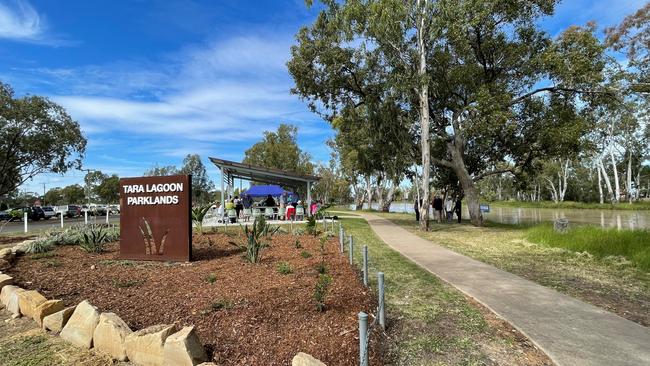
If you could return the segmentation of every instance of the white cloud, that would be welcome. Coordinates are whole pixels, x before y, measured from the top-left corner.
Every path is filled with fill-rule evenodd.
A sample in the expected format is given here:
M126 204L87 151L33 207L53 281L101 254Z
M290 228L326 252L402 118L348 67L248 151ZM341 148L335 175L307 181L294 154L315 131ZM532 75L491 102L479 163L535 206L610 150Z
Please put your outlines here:
M18 0L13 3L14 7L10 7L8 3L0 4L0 38L20 40L34 40L39 39L42 35L42 26L40 16L32 6L27 2L22 0Z

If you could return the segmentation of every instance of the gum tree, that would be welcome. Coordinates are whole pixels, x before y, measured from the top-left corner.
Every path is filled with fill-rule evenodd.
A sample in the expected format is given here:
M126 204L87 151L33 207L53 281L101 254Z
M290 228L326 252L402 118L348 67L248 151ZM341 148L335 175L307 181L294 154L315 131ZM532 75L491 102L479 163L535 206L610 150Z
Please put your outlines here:
M364 115L364 120L374 127L379 123L392 125L395 131L400 128L411 133L407 143L419 143L423 169L422 186L422 200L428 204L421 206L421 229L428 230L428 215L430 164L430 75L428 57L431 48L437 41L436 8L433 0L352 0L341 3L331 0L325 0L324 7L313 25L302 28L296 36L298 44L292 48L292 59L287 64L297 86L292 90L308 101L311 108L331 123L343 113ZM401 110L398 115L409 115L412 121L418 120L417 126L398 120L393 121L376 117L390 110L395 111L395 105ZM398 143L405 147L407 142L400 140L394 141L384 138L384 142ZM402 153L408 155L410 149L403 148ZM414 92L415 98L404 97ZM352 120L343 116L343 122ZM382 125L386 130L392 127Z
M79 123L73 120L67 113L64 108L44 97L36 96L27 96L16 99L11 87L0 82L0 197L13 191L23 183L39 174L48 172L59 173L64 173L70 169L80 168L86 145L86 140L80 130Z

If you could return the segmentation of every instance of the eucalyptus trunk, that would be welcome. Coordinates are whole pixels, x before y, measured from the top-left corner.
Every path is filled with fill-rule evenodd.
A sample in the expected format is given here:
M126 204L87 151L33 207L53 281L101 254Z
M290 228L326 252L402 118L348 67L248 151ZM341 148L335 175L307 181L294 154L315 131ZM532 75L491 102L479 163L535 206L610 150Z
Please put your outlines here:
M459 142L457 139L456 144L449 144L448 149L451 153L451 158L452 168L458 177L462 187L470 217L471 223L475 226L483 226L483 219L480 207L480 196L473 179L470 175L464 163L461 147Z
M422 203L419 208L420 212L420 229L427 232L429 228L429 205L430 189L429 185L430 177L430 127L428 89L426 55L425 27L426 17L427 0L417 0L418 13L417 20L417 36L419 63L418 68L419 86L418 84L419 107L421 136L422 180L422 193L421 197Z

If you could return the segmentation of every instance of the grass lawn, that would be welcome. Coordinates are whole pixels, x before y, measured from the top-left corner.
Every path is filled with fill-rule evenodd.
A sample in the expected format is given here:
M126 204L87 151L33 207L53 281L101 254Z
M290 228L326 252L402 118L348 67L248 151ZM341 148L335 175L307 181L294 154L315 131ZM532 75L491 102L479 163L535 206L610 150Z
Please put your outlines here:
M551 201L532 202L526 201L494 201L489 203L490 205L496 207L530 208L552 208L575 209L602 209L625 210L650 210L650 201L644 201L632 203L622 202L618 204L614 204L606 203L602 204L596 203L589 203L569 201L558 203Z
M528 340L503 321L495 317L492 313L464 297L461 293L390 248L375 235L365 220L358 218L341 218L346 234L353 234L355 246L355 262L361 263L361 245L367 245L371 264L370 277L371 286L376 284L376 273L379 269L385 273L386 288L387 330L384 342L386 346L385 363L392 365L478 365L491 364L512 365L516 364L537 365L551 364L548 358L532 346ZM379 336L374 332L373 337Z
M501 225L488 223L485 227L474 227L468 224L431 224L431 232L420 232L412 214L377 213L419 236L463 254L606 309L645 326L650 325L650 273L647 266L649 235L648 231L618 231L586 227L576 228L565 236L553 232L552 227L544 225L540 226Z

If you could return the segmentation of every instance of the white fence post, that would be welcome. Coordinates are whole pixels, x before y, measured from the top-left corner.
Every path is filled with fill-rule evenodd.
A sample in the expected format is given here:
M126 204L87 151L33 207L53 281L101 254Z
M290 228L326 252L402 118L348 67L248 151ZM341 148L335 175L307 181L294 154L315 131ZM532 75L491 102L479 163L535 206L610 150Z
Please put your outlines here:
M86 226L88 223L88 212L86 209L84 212L84 220Z
M60 214L60 225L62 229L64 226L64 216L62 211Z
M24 212L23 220L24 222L24 232L27 233L28 231L28 213L26 212Z

